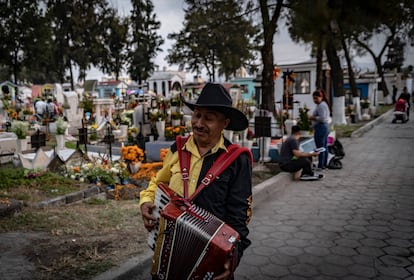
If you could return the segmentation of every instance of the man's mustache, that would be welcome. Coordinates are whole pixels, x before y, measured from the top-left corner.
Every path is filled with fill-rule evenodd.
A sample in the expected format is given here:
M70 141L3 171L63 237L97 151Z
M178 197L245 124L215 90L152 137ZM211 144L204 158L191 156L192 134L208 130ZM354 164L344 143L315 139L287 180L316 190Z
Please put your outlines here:
M193 131L196 131L202 133L208 133L208 130L202 127L193 126Z

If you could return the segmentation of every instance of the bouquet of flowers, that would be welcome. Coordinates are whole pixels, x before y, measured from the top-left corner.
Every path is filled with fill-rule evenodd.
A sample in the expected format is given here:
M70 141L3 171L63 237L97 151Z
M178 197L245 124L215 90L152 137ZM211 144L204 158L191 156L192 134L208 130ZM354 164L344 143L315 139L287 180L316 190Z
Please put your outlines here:
M364 109L368 109L370 105L370 101L366 98L365 99L361 99L360 104L361 104L361 108Z
M150 112L150 120L153 121L161 121L166 119L166 116L165 115L161 110L157 109L152 109Z
M185 131L185 126L181 126L181 125L179 126L170 126L165 129L165 135L166 139L171 140L175 140L176 136L180 135L184 135Z
M136 145L132 145L134 146L125 146L121 148L121 152L122 158L126 163L136 163L140 162L144 160L144 154L143 150Z
M171 119L177 120L181 120L183 118L184 114L180 111L174 111L176 112L171 112Z
M13 121L11 125L11 131L15 133L18 139L25 139L27 135L29 127L29 125L27 122L21 121Z
M64 135L66 130L68 127L68 122L64 121L62 117L60 117L56 120L55 124L56 122L56 134L59 135Z

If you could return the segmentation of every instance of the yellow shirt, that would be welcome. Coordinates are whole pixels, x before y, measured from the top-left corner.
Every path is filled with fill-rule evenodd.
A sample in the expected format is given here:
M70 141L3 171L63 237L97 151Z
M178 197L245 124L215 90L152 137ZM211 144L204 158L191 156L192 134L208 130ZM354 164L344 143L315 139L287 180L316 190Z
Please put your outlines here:
M159 182L161 182L167 185L175 192L181 196L184 197L183 188L183 183L181 174L181 170L178 158L178 152L173 153L169 150L163 162L163 167L158 172L155 177L152 178L149 183L148 188L140 192L140 205L146 202L154 202L155 192ZM204 158L212 153L216 153L221 149L227 150L224 144L224 138L222 136L217 144L212 148L211 152L201 157L192 135L187 141L183 147L185 149L191 153L190 171L188 185L188 193L190 197L193 194L197 186L198 179L203 163Z

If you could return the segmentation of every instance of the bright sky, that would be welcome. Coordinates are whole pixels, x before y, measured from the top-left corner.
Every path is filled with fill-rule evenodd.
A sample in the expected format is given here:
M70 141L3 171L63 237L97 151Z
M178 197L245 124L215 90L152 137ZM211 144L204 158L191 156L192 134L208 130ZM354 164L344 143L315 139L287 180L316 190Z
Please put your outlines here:
M167 39L167 35L174 32L179 32L182 27L182 23L184 18L184 13L183 9L184 5L184 0L153 0L154 8L157 18L161 23L159 34L164 38L165 42L161 47L164 51L158 55L154 63L160 67L160 70L167 66L167 69L176 70L178 66L169 66L165 60L165 56L167 55L167 51L173 43ZM274 51L275 63L280 64L295 63L305 61L310 58L310 47L298 44L292 42L284 25L280 24L280 28L281 32L276 35L275 40ZM119 13L122 15L128 14L132 8L130 0L110 0L113 7L118 8ZM367 57L360 58L355 58L355 60L363 71L368 68L373 69L372 57ZM98 69L91 69L88 73L86 79L100 79L103 75ZM405 65L414 64L414 48L411 47L407 52L408 58Z

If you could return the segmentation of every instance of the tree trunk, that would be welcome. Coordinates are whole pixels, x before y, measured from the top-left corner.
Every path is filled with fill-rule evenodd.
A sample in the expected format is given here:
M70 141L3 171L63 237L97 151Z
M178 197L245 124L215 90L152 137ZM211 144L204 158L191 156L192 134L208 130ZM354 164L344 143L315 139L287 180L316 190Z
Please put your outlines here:
M262 58L263 62L262 79L261 83L262 87L262 96L261 101L260 108L271 111L273 114L275 110L274 106L275 102L274 95L273 67L273 54L272 47L269 48L265 46L262 49Z
M323 54L322 39L320 39L318 43L317 49L316 52L316 78L315 87L318 89L322 89L323 87L323 72L322 68L323 60Z
M271 20L269 17L269 8L266 0L260 0L259 3L262 17L264 44L261 49L262 61L263 62L262 79L261 83L262 89L262 95L260 107L264 109L268 110L275 114L275 99L274 88L273 71L274 67L273 54L273 41L274 35L277 29L277 22L280 15L283 2L283 0L278 0L275 8L272 15Z
M326 47L326 52L327 56L331 69L331 74L333 86L334 96L337 97L344 96L343 83L343 70L342 70L339 57L338 57L336 49L332 40L328 40Z
M384 97L388 96L389 92L387 86L384 75L384 72L382 66L381 61L379 57L375 57L375 59L374 60L377 68L378 74L381 79L380 83L382 91L383 91L383 95Z
M341 41L342 47L344 51L345 57L347 63L348 69L348 78L351 91L353 97L358 97L359 95L355 79L355 76L353 71L352 62L349 53L343 34L341 32Z
M333 123L338 124L342 124L346 123L345 116L344 96L343 83L343 73L338 55L336 49L332 40L328 40L326 47L326 52L327 56L331 69L331 73L334 95L331 110L333 118Z

